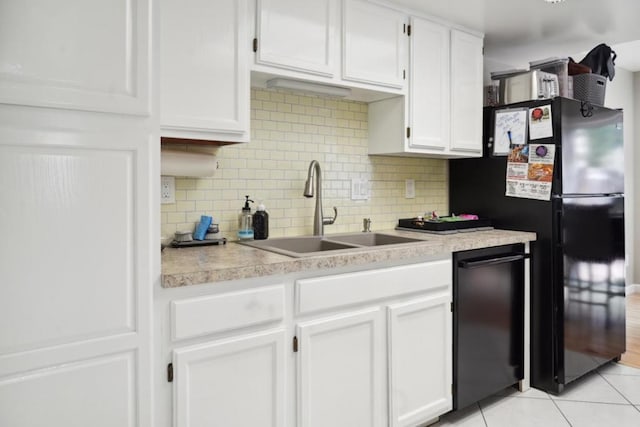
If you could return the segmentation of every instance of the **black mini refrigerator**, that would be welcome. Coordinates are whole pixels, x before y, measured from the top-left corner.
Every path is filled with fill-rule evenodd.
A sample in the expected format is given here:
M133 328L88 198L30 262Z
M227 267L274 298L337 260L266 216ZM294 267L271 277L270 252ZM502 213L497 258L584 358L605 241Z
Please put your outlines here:
M451 160L449 164L450 212L472 213L491 220L496 228L537 232L537 240L530 245L531 263L530 287L531 329L531 386L549 392L559 394L567 384L613 359L618 359L625 350L625 259L624 226L624 162L622 112L566 98L552 99L484 109L484 145L482 158ZM550 106L553 136L535 140L535 144L554 144L555 152L550 195L546 201L506 196L507 155L495 155L493 147L496 111L512 108L526 108L530 113L537 107Z
M457 252L453 254L454 267L453 274L453 409L458 410L494 394L523 379L524 349L523 333L524 321L524 259L529 256L524 253L524 244L515 244Z

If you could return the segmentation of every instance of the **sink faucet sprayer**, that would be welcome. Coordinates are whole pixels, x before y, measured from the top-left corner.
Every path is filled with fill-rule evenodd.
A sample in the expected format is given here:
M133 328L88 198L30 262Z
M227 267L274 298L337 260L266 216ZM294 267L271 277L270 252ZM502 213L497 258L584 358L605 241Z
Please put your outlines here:
M304 196L308 198L314 197L315 187L317 191L314 220L314 235L323 236L323 226L333 224L337 217L337 209L334 205L334 217L323 217L322 208L322 179L320 166L317 160L313 160L310 164L308 172L308 176L305 185Z

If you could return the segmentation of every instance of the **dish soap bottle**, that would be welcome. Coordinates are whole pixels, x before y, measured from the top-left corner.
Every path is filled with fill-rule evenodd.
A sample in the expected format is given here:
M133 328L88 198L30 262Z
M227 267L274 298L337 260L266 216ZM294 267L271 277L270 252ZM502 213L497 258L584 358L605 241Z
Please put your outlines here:
M249 202L253 203L253 200L249 200L249 195L246 195L245 205L244 205L239 216L238 227L238 231L237 233L239 240L252 240L254 237L254 233L252 223L252 216L251 209L249 205Z
M253 220L254 240L263 240L268 238L269 228L269 217L264 205L261 201L253 215Z

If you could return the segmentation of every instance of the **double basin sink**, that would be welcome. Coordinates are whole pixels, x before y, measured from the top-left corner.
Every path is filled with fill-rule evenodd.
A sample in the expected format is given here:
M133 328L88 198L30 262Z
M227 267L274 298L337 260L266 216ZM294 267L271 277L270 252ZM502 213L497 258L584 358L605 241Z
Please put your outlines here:
M422 242L425 240L380 233L360 233L358 234L348 234L324 236L313 236L267 239L265 240L239 242L245 245L293 257L303 257L321 255L329 252L350 250L362 248L409 243Z

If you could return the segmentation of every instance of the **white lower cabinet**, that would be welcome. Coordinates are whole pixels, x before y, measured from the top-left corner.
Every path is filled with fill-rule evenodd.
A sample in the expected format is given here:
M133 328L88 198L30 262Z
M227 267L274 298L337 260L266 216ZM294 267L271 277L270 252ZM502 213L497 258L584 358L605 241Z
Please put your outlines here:
M280 427L284 425L284 392L285 362L284 351L285 335L284 328L270 331L250 334L174 350L174 427L248 426Z
M382 412L385 393L384 386L384 350L381 312L379 307L362 311L353 312L299 324L297 328L297 336L299 340L298 374L298 427L323 427L382 426L383 417Z
M298 427L330 426L418 426L435 419L452 408L452 370L451 261L447 259L297 280L295 291L298 316L314 315L314 319L297 323L298 353L297 357ZM323 316L320 311L341 309L337 314Z
M452 321L450 308L451 296L448 292L442 292L403 303L388 306L389 404L389 425L393 427L415 426L421 423L435 418L452 408L451 386L452 382Z
M319 277L272 277L270 285L249 280L226 283L226 292L198 289L179 291L180 299L171 297L172 290L161 296L157 306L159 317L164 317L162 330L171 361L172 384L158 390L159 400L168 404L173 400L173 413L157 420L157 427L199 427L222 426L245 427L354 427L419 426L451 410L452 357L451 288L451 258L443 257L431 261L323 275Z

